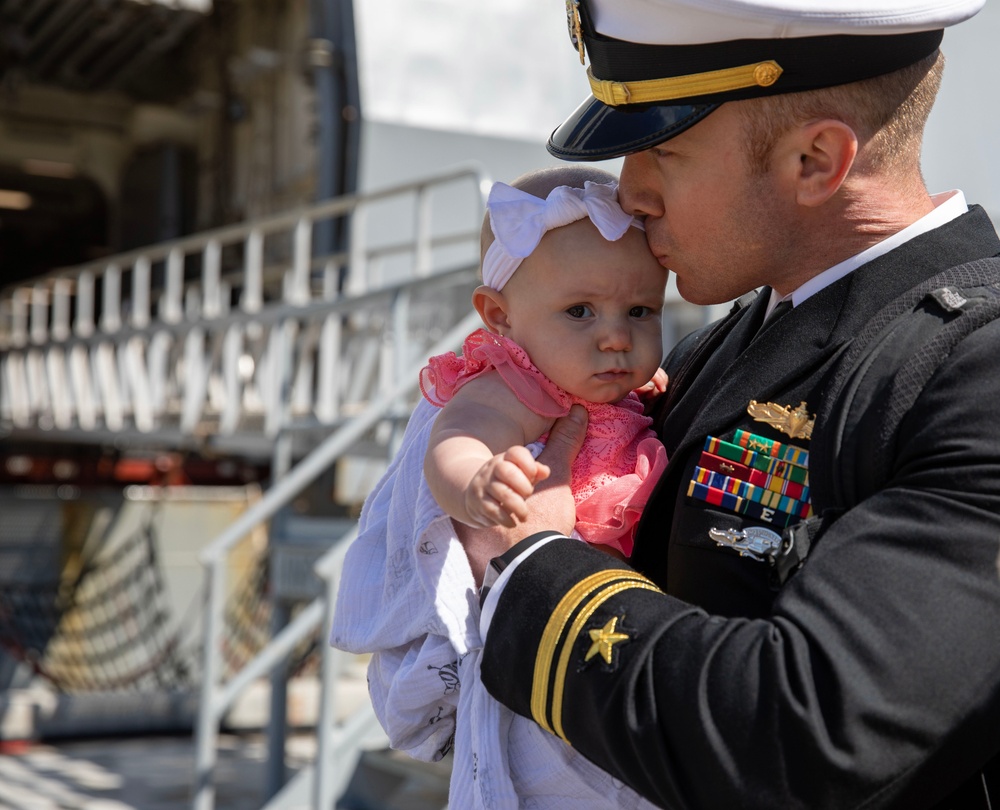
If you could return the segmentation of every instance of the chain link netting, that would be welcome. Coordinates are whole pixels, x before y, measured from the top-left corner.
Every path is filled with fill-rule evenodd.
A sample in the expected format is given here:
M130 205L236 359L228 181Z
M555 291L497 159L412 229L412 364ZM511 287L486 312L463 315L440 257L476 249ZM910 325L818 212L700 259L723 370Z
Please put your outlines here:
M196 616L174 616L158 550L158 537L151 521L129 537L84 563L71 581L56 576L27 582L8 577L0 586L0 648L63 692L191 690L198 688L201 666L201 639ZM246 574L235 583L226 605L223 650L227 678L238 671L266 645L272 632L268 553L256 552ZM319 634L296 649L289 666L293 675L314 673L318 666ZM202 607L200 595L187 611Z

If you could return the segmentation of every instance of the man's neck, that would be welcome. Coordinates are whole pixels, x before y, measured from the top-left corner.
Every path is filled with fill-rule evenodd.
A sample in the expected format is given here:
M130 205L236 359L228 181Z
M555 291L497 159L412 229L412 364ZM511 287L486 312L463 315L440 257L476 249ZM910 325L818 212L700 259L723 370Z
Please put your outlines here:
M906 193L870 178L866 182L846 184L837 197L821 208L804 210L798 231L803 235L801 259L793 265L794 272L773 287L780 296L785 296L828 269L868 249L910 226L934 210L934 202L922 183L910 187Z
M798 305L820 290L849 274L859 267L895 249L921 234L937 228L967 212L968 208L963 192L955 190L931 196L932 209L922 217L899 230L815 275L793 290L790 296L794 305Z

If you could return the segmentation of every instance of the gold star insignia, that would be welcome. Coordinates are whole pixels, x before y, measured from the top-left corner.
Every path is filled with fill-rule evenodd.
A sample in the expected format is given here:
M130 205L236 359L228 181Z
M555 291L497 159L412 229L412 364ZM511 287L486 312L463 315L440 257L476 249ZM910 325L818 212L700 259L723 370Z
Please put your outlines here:
M629 636L625 633L615 632L618 617L613 617L600 629L593 629L588 632L593 643L584 657L586 662L599 653L607 664L611 664L612 652L613 645L619 642L628 640Z

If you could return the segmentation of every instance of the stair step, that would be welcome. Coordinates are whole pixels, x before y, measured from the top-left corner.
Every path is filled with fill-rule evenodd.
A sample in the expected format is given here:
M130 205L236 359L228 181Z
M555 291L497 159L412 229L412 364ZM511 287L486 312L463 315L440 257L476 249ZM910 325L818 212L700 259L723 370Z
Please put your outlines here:
M448 790L452 761L450 756L436 763L429 763L417 761L400 752L384 749L363 752L356 770L337 806L339 810L442 810L448 806Z

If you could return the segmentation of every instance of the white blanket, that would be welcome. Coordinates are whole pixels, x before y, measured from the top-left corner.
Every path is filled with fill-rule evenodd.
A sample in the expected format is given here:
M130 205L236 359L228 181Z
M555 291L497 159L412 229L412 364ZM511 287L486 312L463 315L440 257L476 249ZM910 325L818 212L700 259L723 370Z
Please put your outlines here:
M653 806L527 718L516 715L493 699L482 685L479 675L480 640L478 596L467 558L449 520L429 492L422 471L429 433L438 409L421 400L410 420L399 452L363 507L357 539L347 553L330 641L335 647L357 653L373 652L368 675L372 703L392 746L426 762L439 760L453 749L454 757L449 799L452 810L527 808L649 808Z

